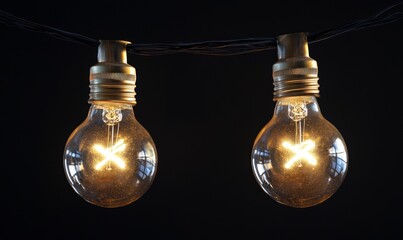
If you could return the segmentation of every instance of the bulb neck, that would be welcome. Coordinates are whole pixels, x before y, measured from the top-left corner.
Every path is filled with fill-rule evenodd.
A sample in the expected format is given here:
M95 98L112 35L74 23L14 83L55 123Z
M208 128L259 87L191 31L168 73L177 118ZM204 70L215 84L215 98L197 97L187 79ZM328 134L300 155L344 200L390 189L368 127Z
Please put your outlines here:
M133 110L133 108L131 104L122 103L106 102L98 101L96 102L91 104L91 107L96 109L99 108L105 108L122 109L129 109Z
M127 59L126 46L131 42L119 40L101 40L98 49L98 63L90 68L90 97L88 101L90 103L106 102L113 103L120 103L134 105L136 104L135 94L136 80L136 69L127 63Z
M108 120L104 117L110 116L108 117L113 119L111 120L120 119L119 121L113 121L113 123L116 123L125 120L126 122L126 118L127 117L132 116L134 117L134 113L133 106L129 104L116 103L106 102L95 102L97 103L92 103L87 116L88 120L101 120L101 119L108 125ZM122 117L123 111L125 116L125 119L122 119ZM109 124L109 125L113 125L114 124Z
M274 112L274 116L280 118L284 118L291 119L295 121L302 119L309 115L310 118L315 118L317 117L322 118L322 114L318 103L316 97L307 95L303 96L293 97L285 97L278 99L275 108ZM299 111L292 111L292 109L297 110Z
M304 96L308 95L312 96L319 97L318 71L317 62L313 59L309 57L309 53L307 37L306 33L301 32L299 33L294 33L281 35L277 37L277 43L278 61L273 66L272 70L273 75L274 95L273 100L278 100L279 98L295 96Z

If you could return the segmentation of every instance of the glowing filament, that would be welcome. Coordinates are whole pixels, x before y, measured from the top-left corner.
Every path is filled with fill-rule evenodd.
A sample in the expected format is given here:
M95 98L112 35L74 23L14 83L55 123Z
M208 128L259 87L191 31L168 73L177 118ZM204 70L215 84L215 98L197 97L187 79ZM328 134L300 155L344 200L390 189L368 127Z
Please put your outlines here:
M115 155L115 154L124 150L126 146L126 144L124 144L123 140L119 140L116 144L109 148L103 148L102 146L98 145L94 145L94 148L105 157L105 158L96 165L95 168L97 170L101 169L102 167L110 162L112 162L122 169L126 168L125 167L125 162L120 158Z
M288 169L294 164L298 161L303 160L307 161L308 163L312 165L316 165L317 164L317 160L308 152L313 149L314 149L315 145L314 141L308 140L298 144L294 145L288 142L283 142L283 144L282 145L288 149L289 149L295 153L295 156L288 160L284 166Z

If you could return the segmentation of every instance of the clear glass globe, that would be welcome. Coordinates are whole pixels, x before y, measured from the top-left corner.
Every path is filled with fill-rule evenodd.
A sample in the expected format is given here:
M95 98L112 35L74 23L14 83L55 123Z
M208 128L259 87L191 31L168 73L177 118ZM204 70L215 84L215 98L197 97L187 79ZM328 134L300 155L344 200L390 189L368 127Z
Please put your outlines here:
M76 128L69 138L65 147L63 163L66 176L72 188L85 200L95 205L107 208L113 208L128 205L143 196L150 187L155 177L157 166L157 153L153 140L149 134L136 119L131 105L123 104L92 104L87 117L83 123Z
M339 189L346 175L348 166L348 157L346 144L342 136L336 128L322 116L316 98L312 96L290 97L282 98L277 101L273 117L259 133L252 148L251 161L254 175L261 188L276 201L285 205L298 208L303 208L316 205L328 199Z

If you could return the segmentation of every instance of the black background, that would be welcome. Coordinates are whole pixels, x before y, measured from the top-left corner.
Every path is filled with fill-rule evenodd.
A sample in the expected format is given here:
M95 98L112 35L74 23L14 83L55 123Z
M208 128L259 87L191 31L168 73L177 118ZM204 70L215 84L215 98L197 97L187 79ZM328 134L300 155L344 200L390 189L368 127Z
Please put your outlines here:
M0 25L1 113L1 178L2 220L0 235L1 239L16 239L24 234L45 239L213 239L217 238L272 239L342 239L358 236L362 239L396 238L403 233L402 212L402 92L400 86L403 73L403 22L399 22L345 34L310 45L310 56L318 62L321 95L318 99L323 115L339 129L347 144L349 152L349 169L343 185L330 199L314 207L301 209L284 206L271 199L258 185L252 173L250 158L251 149L258 132L271 119L274 109L271 67L277 59L276 51L272 50L241 55L220 57L184 54L148 57L128 54L128 62L137 69L137 104L134 109L138 121L149 131L157 147L159 162L156 178L148 193L132 204L121 208L107 209L94 206L81 199L69 185L63 171L62 160L64 145L69 135L85 118L88 112L89 68L96 63L97 49L57 39L45 34ZM167 43L277 36L284 33L317 31L367 17L390 5L394 1L244 1L229 2L209 1L106 1L102 2L40 1L2 3L2 9L23 18L98 39L120 39L138 43Z

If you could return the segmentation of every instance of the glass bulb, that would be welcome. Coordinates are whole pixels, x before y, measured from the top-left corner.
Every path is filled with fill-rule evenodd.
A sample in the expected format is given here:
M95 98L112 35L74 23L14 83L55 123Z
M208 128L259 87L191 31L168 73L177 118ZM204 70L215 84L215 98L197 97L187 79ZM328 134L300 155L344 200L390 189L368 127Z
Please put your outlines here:
M64 154L64 170L70 184L75 191L85 200L95 205L107 208L113 208L127 205L142 197L150 187L156 174L157 162L157 152L153 141L150 135L136 119L131 105L127 104L105 103L92 103L88 115L84 122L76 128L70 136L66 144Z
M299 97L286 97L278 99L272 118L260 132L255 140L251 156L253 173L261 188L276 201L285 205L298 208L303 208L317 205L332 196L338 189L346 176L348 163L347 147L342 136L336 128L322 116L318 103L314 96L303 96Z

